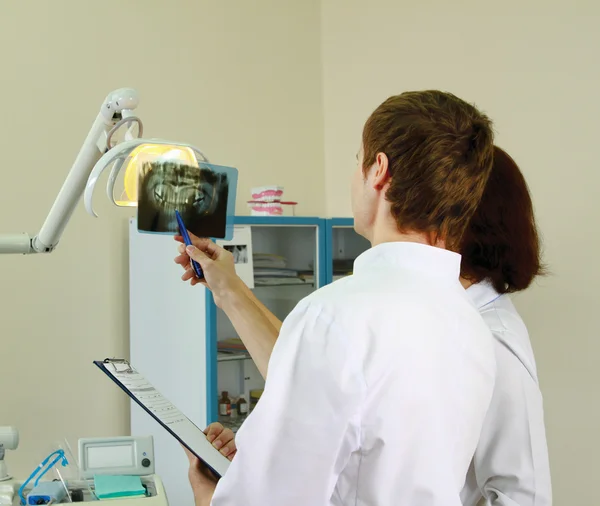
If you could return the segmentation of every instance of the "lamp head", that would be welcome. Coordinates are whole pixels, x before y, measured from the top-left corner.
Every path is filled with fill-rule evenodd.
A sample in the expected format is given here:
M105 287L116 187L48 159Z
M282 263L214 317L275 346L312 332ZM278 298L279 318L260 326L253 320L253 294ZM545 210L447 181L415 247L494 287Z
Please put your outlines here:
M138 184L140 177L149 166L160 163L170 162L198 168L199 164L208 162L207 157L198 149L190 145L157 139L134 139L119 144L105 153L94 167L86 185L84 196L84 203L87 211L94 216L98 216L93 209L93 192L97 181L105 169L112 166L107 185L107 194L114 204L121 207L136 207L138 200Z

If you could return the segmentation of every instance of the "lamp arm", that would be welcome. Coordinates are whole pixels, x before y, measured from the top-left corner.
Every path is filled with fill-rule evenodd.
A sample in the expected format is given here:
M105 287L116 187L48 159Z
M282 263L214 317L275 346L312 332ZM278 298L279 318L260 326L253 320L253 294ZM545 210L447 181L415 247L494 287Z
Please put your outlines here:
M96 118L81 148L51 209L38 234L32 238L26 234L18 234L0 235L0 254L9 253L23 254L51 252L57 245L66 227L73 212L84 192L88 178L94 166L106 150L107 133L123 115L129 116L140 102L136 90L124 88L114 91L106 97Z
M102 134L107 132L107 125L103 114L98 114L76 158L50 211L37 236L33 238L32 245L33 252L49 252L54 249L61 237L75 208L83 193L89 175L94 165L102 155L97 142L102 138Z

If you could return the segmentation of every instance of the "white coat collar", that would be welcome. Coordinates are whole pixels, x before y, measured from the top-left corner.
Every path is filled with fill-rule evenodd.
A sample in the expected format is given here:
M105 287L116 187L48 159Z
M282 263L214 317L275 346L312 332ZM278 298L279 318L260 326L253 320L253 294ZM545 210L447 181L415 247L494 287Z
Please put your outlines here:
M498 293L490 282L486 280L481 281L481 282L474 284L467 288L467 292L471 300L477 309L481 309L501 297L501 294Z
M423 271L429 274L455 281L459 280L461 256L455 252L427 245L411 242L390 242L380 244L367 250L356 258L354 265L354 273L368 272L377 267L395 267Z

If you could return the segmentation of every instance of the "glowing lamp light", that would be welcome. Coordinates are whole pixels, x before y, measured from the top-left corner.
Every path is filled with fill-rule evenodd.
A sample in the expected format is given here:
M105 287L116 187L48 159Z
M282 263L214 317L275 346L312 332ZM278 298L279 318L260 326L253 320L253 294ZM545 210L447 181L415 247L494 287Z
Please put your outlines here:
M142 144L134 149L123 163L125 167L124 180L124 192L125 200L114 200L116 205L125 207L130 206L137 206L138 196L138 185L140 169L146 162L177 162L191 166L198 167L198 162L197 157L192 148L186 146L165 144Z

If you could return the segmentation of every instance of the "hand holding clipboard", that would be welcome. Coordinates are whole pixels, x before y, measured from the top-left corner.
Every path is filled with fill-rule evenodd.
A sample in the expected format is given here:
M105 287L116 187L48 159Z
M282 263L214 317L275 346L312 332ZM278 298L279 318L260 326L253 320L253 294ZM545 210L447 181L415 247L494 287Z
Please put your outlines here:
M229 467L230 461L217 450L207 439L204 433L155 388L124 359L106 359L102 361L94 361L94 364L98 367L118 385L122 390L186 448L203 462L219 477L223 476Z

